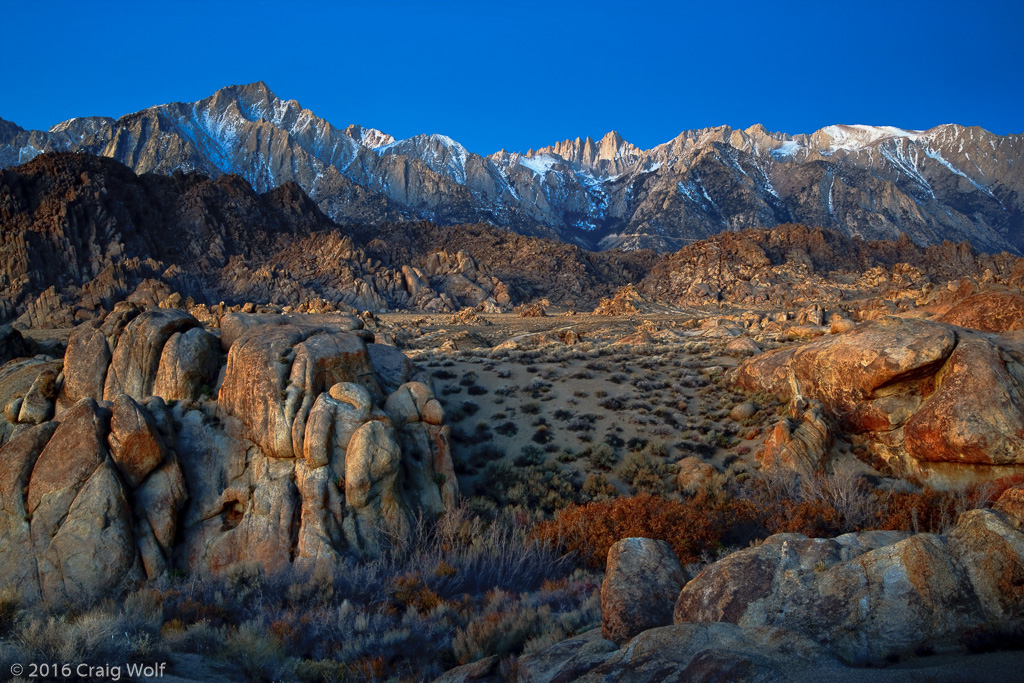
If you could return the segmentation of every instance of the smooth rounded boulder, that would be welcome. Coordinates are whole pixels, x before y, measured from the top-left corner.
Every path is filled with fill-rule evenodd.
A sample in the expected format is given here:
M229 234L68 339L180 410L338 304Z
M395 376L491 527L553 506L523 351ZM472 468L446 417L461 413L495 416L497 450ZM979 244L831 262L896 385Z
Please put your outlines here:
M105 400L112 400L121 392L140 402L153 394L153 389L165 344L176 333L185 332L200 325L198 321L188 313L175 309L154 308L143 312L129 322L117 339L105 379L103 395Z
M112 457L127 484L132 488L139 486L153 470L163 462L166 456L166 447L149 412L126 394L120 394L114 399L108 441Z
M664 541L645 538L626 538L617 542L609 549L601 592L602 634L604 638L620 645L643 631L672 623L673 602L689 578L669 545Z

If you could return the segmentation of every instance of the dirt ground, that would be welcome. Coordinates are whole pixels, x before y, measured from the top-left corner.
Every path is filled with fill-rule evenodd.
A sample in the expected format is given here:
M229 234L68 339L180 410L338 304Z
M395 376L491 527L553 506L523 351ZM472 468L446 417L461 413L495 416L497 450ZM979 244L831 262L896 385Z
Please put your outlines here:
M536 487L547 487L548 506L641 492L674 495L679 460L694 456L712 465L723 477L737 477L754 469L753 455L778 417L780 403L770 395L749 395L728 384L729 371L742 361L742 355L725 352L726 345L742 333L736 326L741 312L714 310L611 318L586 314L523 318L513 314L479 316L486 324L462 324L450 315L387 314L379 316L379 332L414 333L403 349L430 379L452 429L452 450L462 494L503 498L493 480L504 475L501 465L525 474ZM740 404L753 404L754 414L737 419L731 412ZM567 345L556 334L570 329L580 338ZM782 346L785 342L761 338L758 345L764 349ZM537 503L513 494L502 503Z

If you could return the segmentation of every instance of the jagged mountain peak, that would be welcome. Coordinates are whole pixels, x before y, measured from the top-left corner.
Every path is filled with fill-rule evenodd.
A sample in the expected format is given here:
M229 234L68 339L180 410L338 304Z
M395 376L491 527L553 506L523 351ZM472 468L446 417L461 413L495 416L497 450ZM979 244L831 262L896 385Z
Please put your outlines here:
M616 131L612 130L605 134L599 141L595 142L592 137L569 139L527 153L527 157L546 155L555 155L567 162L577 171L584 171L597 177L606 178L620 174L637 163L643 151L628 142Z
M249 100L256 100L271 101L280 99L270 88L264 81L260 80L246 84L239 84L226 86L218 90L214 93L213 97L222 96L245 98Z
M97 116L92 117L76 117L56 124L49 129L49 132L56 134L61 133L82 134L95 133L114 124L114 119L109 117Z
M617 131L611 130L604 135L599 142L599 147L609 147L613 149L617 152L620 147L622 146L625 141Z
M470 154L465 147L447 135L435 133L415 135L406 139L394 141L376 148L374 151L382 155L401 155L422 160L433 172L446 176L461 184L466 182L466 163Z
M197 102L197 108L222 112L235 110L248 121L264 121L280 125L288 113L308 112L309 116L315 116L306 110L295 100L284 100L275 95L263 80L251 84L230 86L220 89L211 96Z
M375 128L365 128L356 124L351 124L344 129L344 133L363 146L372 149L376 149L393 143L396 141L394 137Z

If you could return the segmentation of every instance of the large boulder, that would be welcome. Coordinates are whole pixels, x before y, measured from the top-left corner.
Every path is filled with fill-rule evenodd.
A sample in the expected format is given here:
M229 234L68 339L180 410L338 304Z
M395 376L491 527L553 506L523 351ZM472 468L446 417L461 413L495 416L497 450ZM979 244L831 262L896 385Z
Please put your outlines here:
M177 540L179 516L189 498L187 485L177 459L170 456L144 480L141 486L133 491L135 522L140 555L146 575L152 578L161 575L172 566L174 545Z
M986 629L1002 634L1012 634L1024 640L1024 534L1019 530L1018 520L1005 515L985 510L971 510L961 516L948 538L949 547L958 564L965 572L986 618Z
M4 409L5 419L0 419L0 446L9 439L18 423L24 399L43 372L60 373L63 363L59 360L37 357L14 360L0 367L0 404Z
M819 405L801 405L802 401L795 401L790 408L794 408L792 418L784 418L777 423L754 458L763 467L769 469L787 469L804 474L814 474L824 469L832 439L831 429Z
M539 683L549 683L553 681L568 681L573 680L607 661L617 650L617 645L603 637L601 628L596 628L543 649L521 655L518 660L519 679Z
M175 400L195 400L204 388L208 391L215 382L220 359L219 343L215 337L201 327L197 327L186 331L173 333L163 348L160 359L152 393L168 401Z
M333 571L346 544L342 527L345 506L342 489L338 486L339 480L328 466L315 467L304 461L298 461L295 466L296 484L301 501L299 528L297 535L295 565L299 570L315 571Z
M993 509L1003 514L1009 523L1019 530L1024 530L1024 485L1019 485L1008 489L1001 494L993 506Z
M48 369L39 373L24 397L18 415L18 423L23 424L29 424L38 425L51 419L54 411L54 402L57 396L57 373L52 369Z
M175 309L156 309L146 310L130 321L118 337L111 358L111 362L105 377L103 396L105 400L112 400L119 394L124 393L140 401L152 395L164 347L168 340L176 333L182 333L199 326L199 322L186 312Z
M385 535L403 536L408 530L409 523L407 507L401 496L398 481L401 464L401 452L394 434L384 423L375 420L366 423L352 435L346 455L345 493L346 505L351 512L344 520L345 537L351 548L366 554L374 554L379 551Z
M1024 353L1014 354L1014 349L972 336L962 339L935 377L935 391L906 422L904 443L907 453L917 461L974 465L1024 466Z
M126 483L133 488L138 487L166 458L166 446L149 412L126 394L120 394L113 401L110 433L108 439L112 458Z
M643 631L672 623L672 604L689 578L669 545L664 541L645 538L625 538L612 545L608 553L605 574L601 589L602 635L608 640L620 645Z
M363 329L363 323L357 317L341 314L269 314L229 313L222 316L220 322L222 351L226 352L246 333L257 327L281 325L299 325L339 333Z
M989 332L1006 332L1016 330L1024 330L1024 297L1019 293L998 290L983 292L966 297L954 305L938 319L943 322L963 327Z
M889 317L861 325L846 334L829 336L800 346L766 353L745 362L736 370L735 381L747 391L767 390L786 400L805 398L820 401L826 418L842 430L867 436L870 447L897 470L923 478L935 487L952 487L1024 472L1024 342L1016 332L994 337L927 320Z
M351 383L338 383L331 387L329 392L322 393L317 397L306 421L302 455L309 467L316 468L331 465L336 476L343 477L345 473L345 454L352 436L370 417L374 407L370 394L362 385Z
M443 424L444 414L443 408L428 386L420 382L409 382L398 388L385 402L385 409L391 421L397 428L403 454L403 476L406 489L419 508L436 515L454 506L458 498L458 485L451 456L450 439L450 428Z
M68 411L36 461L28 484L27 512L32 515L33 537L41 543L55 534L83 485L109 456L107 437L109 430L110 412L91 399L83 399Z
M242 334L230 347L224 381L220 389L219 402L223 411L238 418L249 428L250 438L273 457L290 458L302 454L306 421L317 398L336 384L346 382L362 384L375 399L381 395L364 340L354 333L326 332L320 329L288 324L255 327Z
M718 468L696 456L688 456L677 463L678 471L676 477L676 484L680 491L690 494L694 494L701 489L713 485L718 474Z
M928 649L957 651L972 645L971 638L1018 636L1024 632L1024 536L996 512L977 510L964 515L949 536L869 532L830 539L810 539L794 533L770 537L760 546L736 552L708 567L683 588L675 605L674 622L730 622L747 629L762 627L783 628L813 638L850 663L874 663Z
M681 623L644 631L587 673L570 679L553 679L593 683L612 681L636 683L659 683L663 681L739 681L832 680L843 668L842 664L824 648L806 637L778 628L759 628L745 629L729 623Z
M82 485L61 523L48 538L44 528L37 535L33 518L34 551L38 562L38 574L42 595L49 603L69 601L112 594L127 580L141 576L133 530L131 509L123 484L109 460L100 464Z
M112 356L107 337L97 321L76 327L71 333L65 355L65 377L61 397L62 404L69 407L84 398L102 399L106 377Z
M26 510L30 517L31 548L23 549L36 558L38 565L38 591L45 599L57 602L107 594L130 576L139 575L131 509L124 486L110 459L106 441L109 430L110 413L91 399L83 399L68 410L34 464L27 488Z
M383 390L387 394L391 394L404 384L411 380L414 372L414 367L411 361L395 346L385 344L371 343L367 345L370 360Z
M785 400L802 396L820 401L828 414L836 417L844 431L863 432L892 429L919 407L923 399L923 376L931 375L949 358L959 339L954 328L925 321L888 317L841 335L832 335L798 346L765 353L744 363L737 371L736 381L741 387L753 391L768 389Z
M0 449L0 586L16 586L21 589L25 598L30 600L39 597L36 562L31 543L30 522L26 504L25 495L31 473L38 457L58 426L56 422L49 422L22 430Z

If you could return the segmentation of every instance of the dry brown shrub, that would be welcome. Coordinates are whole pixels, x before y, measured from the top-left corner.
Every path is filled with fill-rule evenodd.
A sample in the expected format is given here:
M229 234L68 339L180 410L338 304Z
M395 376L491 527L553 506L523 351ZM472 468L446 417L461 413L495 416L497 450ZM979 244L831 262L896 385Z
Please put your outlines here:
M783 533L798 533L813 538L836 536L844 532L842 525L843 519L840 513L831 505L823 501L798 501L787 499L770 508L760 508L758 517L761 524L770 534Z
M402 576L395 579L393 595L396 601L405 606L412 606L420 612L428 612L441 604L443 600L423 582L422 577L416 573Z
M614 543L624 538L643 537L667 541L683 564L699 562L702 553L721 545L721 539L733 524L751 518L752 508L748 501L730 500L701 492L694 498L681 502L646 494L570 507L559 512L553 520L539 524L535 534L540 538L577 554L595 568L604 566L608 551Z
M983 487L971 487L964 491L942 491L926 488L918 492L875 492L880 504L877 521L868 528L891 530L902 530L914 532L945 533L956 523L958 517L964 512L984 504L986 493Z
M1019 473L994 480L979 487L983 492L989 502L994 502L1008 489L1020 486L1024 486L1024 473Z

